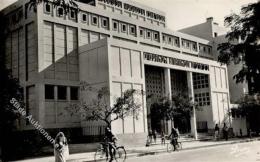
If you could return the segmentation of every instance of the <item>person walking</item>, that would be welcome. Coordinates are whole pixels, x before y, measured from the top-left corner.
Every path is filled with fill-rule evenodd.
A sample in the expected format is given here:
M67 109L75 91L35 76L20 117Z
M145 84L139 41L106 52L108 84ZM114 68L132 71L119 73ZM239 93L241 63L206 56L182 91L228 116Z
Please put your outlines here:
M164 131L161 131L161 145L165 145L165 135Z
M218 140L219 134L219 127L217 123L215 126L215 127L214 131L215 129L214 135L214 139L217 140Z
M59 132L56 136L54 146L54 150L55 162L66 162L66 161L68 158L69 154L69 150L67 140L63 132Z
M227 123L224 123L223 130L223 136L226 141L228 141L228 128L226 124Z
M155 145L156 144L157 134L155 129L152 134L154 141Z

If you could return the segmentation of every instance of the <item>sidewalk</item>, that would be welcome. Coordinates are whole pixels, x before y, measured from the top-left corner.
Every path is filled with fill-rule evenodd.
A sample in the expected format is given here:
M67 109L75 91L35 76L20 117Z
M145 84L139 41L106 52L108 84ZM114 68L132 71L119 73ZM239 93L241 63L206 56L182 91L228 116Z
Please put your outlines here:
M183 148L182 150L187 150L203 148L224 145L240 143L256 141L260 141L260 138L251 138L253 139L247 138L242 138L244 139L238 138L234 138L227 141L215 141L211 140L205 141L194 141L182 142ZM146 146L140 147L126 148L127 152L127 157L134 157L150 155L158 154L163 153L167 151L167 144L165 145L155 144L157 145L152 145L149 147L144 147ZM94 152L91 152L87 153L83 153L71 154L69 158L68 162L89 162L94 160ZM51 156L50 157L46 157L22 160L18 162L53 162L55 157Z

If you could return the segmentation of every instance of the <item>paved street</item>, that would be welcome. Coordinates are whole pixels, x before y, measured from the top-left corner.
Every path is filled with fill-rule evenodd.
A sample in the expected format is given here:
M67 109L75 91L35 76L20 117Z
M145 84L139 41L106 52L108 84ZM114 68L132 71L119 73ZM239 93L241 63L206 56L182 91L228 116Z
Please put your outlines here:
M260 162L260 142L258 141L256 142L244 143L219 146L214 147L206 148L191 150L185 150L177 152L171 153L165 153L157 155L146 156L134 158L131 158L127 159L127 162L256 162Z

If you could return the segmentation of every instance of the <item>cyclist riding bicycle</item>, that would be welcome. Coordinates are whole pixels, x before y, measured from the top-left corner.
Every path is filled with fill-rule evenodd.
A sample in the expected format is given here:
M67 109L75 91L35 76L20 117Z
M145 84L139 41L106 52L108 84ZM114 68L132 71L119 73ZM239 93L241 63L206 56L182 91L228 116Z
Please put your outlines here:
M108 159L108 151L111 159L112 160L113 160L115 151L115 148L112 146L116 144L117 139L115 135L114 135L109 127L108 126L105 130L105 143L107 144L106 149L107 147L106 152L106 156Z
M179 131L175 128L173 127L171 131L171 134L167 137L171 138L171 143L174 147L174 151L178 150L177 149L176 145L177 146L178 145Z

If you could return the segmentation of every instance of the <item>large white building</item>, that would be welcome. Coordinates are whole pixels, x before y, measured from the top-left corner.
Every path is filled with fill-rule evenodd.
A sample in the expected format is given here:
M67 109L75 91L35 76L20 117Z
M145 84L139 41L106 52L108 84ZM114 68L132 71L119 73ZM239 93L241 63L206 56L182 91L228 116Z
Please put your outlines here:
M115 96L119 96L126 90L132 88L145 91L147 95L166 96L170 97L179 93L186 93L196 101L202 110L196 112L191 120L191 132L195 135L196 129L210 131L214 129L215 124L230 124L231 120L228 114L230 107L230 99L227 67L216 62L217 50L217 43L210 38L223 34L218 30L212 32L211 26L203 26L191 32L189 30L173 31L167 28L167 20L163 12L138 3L126 0L78 0L79 13L72 9L66 14L62 7L53 7L52 3L43 2L37 6L37 13L28 7L28 0L20 0L3 10L10 21L10 34L6 43L8 66L24 88L24 92L27 112L35 117L45 129L75 128L81 131L86 135L96 135L100 133L100 125L97 123L82 121L80 114L71 116L64 110L72 103L79 103L80 98L87 98L84 94L79 91L80 82L84 81L94 85L109 87L110 92ZM116 121L112 126L113 131L124 141L135 140L143 143L149 129L156 129L151 127L149 104L144 95L138 99L142 104L142 110L138 119L131 117ZM27 130L33 129L26 121L21 121L21 130ZM170 123L165 123L165 130L171 127ZM208 19L206 24L214 25L212 20ZM211 36L204 35L211 33ZM113 103L113 97L110 102Z

